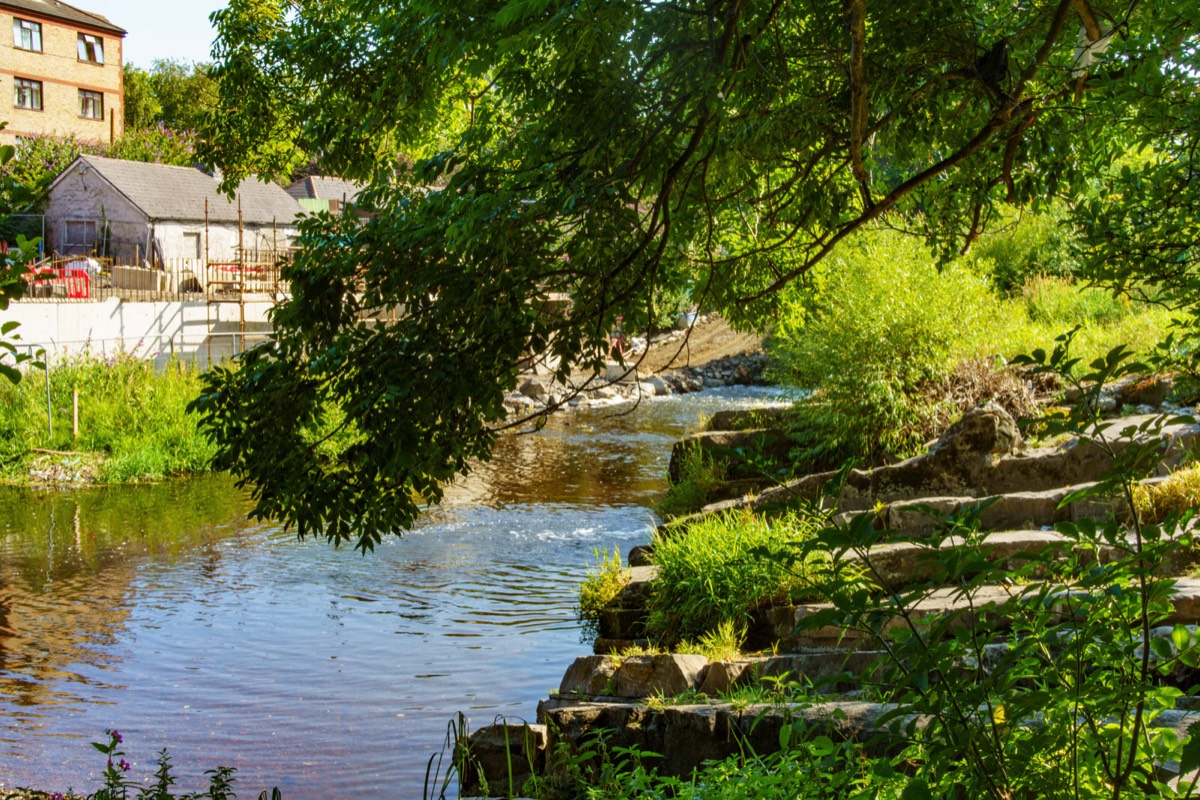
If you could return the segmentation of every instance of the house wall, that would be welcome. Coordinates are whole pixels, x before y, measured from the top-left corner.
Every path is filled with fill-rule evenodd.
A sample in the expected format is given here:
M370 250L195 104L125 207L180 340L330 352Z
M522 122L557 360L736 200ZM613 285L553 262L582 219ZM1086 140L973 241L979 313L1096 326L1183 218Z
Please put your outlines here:
M144 255L148 221L146 216L90 169L82 169L78 163L66 175L62 176L49 193L45 211L47 231L46 252L64 255L88 254L99 250L82 246L69 246L65 244L66 225L67 221L88 220L97 222L97 231L102 220L108 223L110 240L123 243L140 243L140 252Z
M160 244L165 259L170 260L197 257L195 243L199 242L199 257L215 261L232 261L237 259L239 238L237 223L210 223L206 232L203 220L193 222L171 221L157 221L154 225L154 234ZM297 236L297 230L290 225L281 224L277 226L243 225L242 239L249 260L256 260L255 253L261 253L261 260L270 260L273 252L288 248Z
M7 8L0 2L0 107L9 126L0 135L0 141L11 142L17 137L35 134L72 133L83 139L108 143L122 136L124 128L123 85L123 42L121 37L113 33L26 11ZM43 85L43 111L14 107L14 77L40 81ZM14 46L12 31L14 17L40 23L42 27L42 52L30 51ZM103 37L105 64L101 65L78 60L78 36L80 32ZM104 119L99 120L80 117L79 89L104 93Z
M147 261L147 235L158 241L163 260L204 258L207 250L208 258L215 261L236 260L239 237L236 222L210 223L206 234L202 200L198 205L198 220L192 222L161 220L153 223L108 183L90 170L81 170L78 164L60 179L49 194L46 210L47 239L45 251L62 255L89 254L100 250L77 245L67 246L65 237L68 221L94 220L99 231L102 221L107 222L109 230L107 255L132 263ZM295 240L298 231L293 226L281 224L274 227L267 225L244 225L242 238L250 260L254 260L254 252L261 252L265 261L274 249L285 249Z

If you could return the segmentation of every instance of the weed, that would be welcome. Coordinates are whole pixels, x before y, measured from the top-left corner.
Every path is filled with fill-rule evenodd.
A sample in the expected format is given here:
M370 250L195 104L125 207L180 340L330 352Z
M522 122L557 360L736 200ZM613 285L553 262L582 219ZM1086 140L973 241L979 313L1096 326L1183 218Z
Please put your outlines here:
M152 364L129 354L101 358L85 354L51 365L42 380L24 380L18 386L0 385L0 476L15 482L28 481L32 464L46 456L33 450L66 452L48 472L51 480L70 480L76 475L110 483L160 479L168 476L208 472L215 451L185 407L200 392L199 371L178 361L157 372ZM73 436L73 407L76 393L79 411L78 439ZM47 379L49 383L49 409L53 435L47 417Z
M821 557L814 555L793 564L785 563L783 556L821 527L814 517L795 512L771 521L743 509L699 521L683 531L657 538L652 556L659 569L648 602L647 632L653 640L668 646L683 640L697 640L716 631L722 623L732 624L731 631L742 629L750 620L752 611L774 602L789 602L810 592L805 576L806 568Z
M590 569L580 589L577 613L584 625L584 635L594 638L601 614L609 608L630 581L630 571L623 566L620 553L615 550L610 556L605 548L592 550L597 562L596 566Z
M727 479L727 470L723 461L712 457L696 444L685 450L679 470L678 480L672 483L665 498L654 509L660 517L667 519L696 511L711 501L714 491Z

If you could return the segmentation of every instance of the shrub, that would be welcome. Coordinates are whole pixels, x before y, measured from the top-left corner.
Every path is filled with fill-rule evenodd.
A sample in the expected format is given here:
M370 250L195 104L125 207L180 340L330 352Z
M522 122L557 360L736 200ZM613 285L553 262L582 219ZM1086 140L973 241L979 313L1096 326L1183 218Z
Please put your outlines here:
M1121 343L1139 351L1152 347L1171 318L1167 310L1078 285L1067 278L1028 278L1022 295L1004 299L994 291L987 276L973 270L981 262L963 259L939 269L923 246L894 232L878 231L863 235L811 283L817 288L793 291L785 297L780 321L769 343L774 378L812 392L794 406L790 418L798 448L795 458L807 468L834 468L849 458L875 464L916 454L967 407L994 398L1019 416L1027 413L1034 398L1018 388L1024 377L984 368L985 359L995 365L1016 354L1042 348L1067 329L1080 325L1072 344L1083 365Z
M922 385L945 380L959 359L984 354L988 333L1011 312L992 291L987 280L961 264L951 264L940 271L929 252L915 240L890 232L876 232L862 236L831 262L815 295L789 297L787 310L771 341L775 377L814 392L798 411L804 417L801 459L824 463L854 456L876 462L914 454L929 436L932 421L946 416L938 401L921 392Z
M806 580L806 567L820 556L792 564L784 557L795 544L808 538L821 526L817 517L795 513L771 521L743 509L696 522L683 531L656 537L652 558L658 569L647 605L647 632L651 639L668 646L683 640L699 641L727 623L736 631L745 627L755 609L776 601L789 601L812 592Z
M580 588L578 611L579 619L585 623L585 632L594 632L595 625L604 610L608 608L630 581L630 572L623 566L619 552L614 551L610 557L606 549L593 551L598 563L595 567L589 570L586 578Z
M985 234L971 249L970 258L984 271L989 272L997 289L1006 294L1019 293L1029 280L1040 276L1069 277L1074 274L1077 262L1076 242L1077 234L1067 224L1068 210L1060 204L1055 204L1040 213L1025 215L1014 219L1006 226L993 228L993 232Z
M710 502L714 491L727 479L727 470L724 462L713 458L698 446L692 446L686 450L682 461L678 480L669 487L667 495L655 507L656 514L665 519L697 511Z

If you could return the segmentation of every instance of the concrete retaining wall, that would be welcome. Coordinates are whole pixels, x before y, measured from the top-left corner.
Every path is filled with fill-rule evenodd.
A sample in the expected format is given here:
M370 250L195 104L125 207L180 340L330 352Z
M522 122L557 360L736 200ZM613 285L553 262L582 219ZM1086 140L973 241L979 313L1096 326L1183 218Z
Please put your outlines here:
M203 302L129 302L111 299L103 302L39 303L13 303L3 315L3 320L21 323L15 333L20 336L19 347L43 347L52 361L85 351L100 355L130 353L166 361L169 357L191 358L207 364L210 353L214 361L262 341L271 331L267 316L270 303L246 303L246 335L243 343L240 312L237 304L214 304L210 306Z

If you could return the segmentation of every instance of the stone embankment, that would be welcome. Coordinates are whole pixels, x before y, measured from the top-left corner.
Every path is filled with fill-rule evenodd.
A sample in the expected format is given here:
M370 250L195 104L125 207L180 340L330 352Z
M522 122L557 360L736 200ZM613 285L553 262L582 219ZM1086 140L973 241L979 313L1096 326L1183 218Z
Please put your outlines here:
M471 736L464 793L479 790L482 775L491 791L555 769L550 753L577 753L589 737L604 731L608 748L633 747L663 755L654 765L662 774L686 774L706 760L724 758L747 746L761 754L778 749L781 728L800 718L882 754L897 746L903 725L921 726L925 720L887 718L894 706L865 700L860 691L886 659L879 638L859 630L803 624L832 608L821 601L767 607L756 612L746 649L762 653L723 661L678 654L647 655L644 606L656 576L651 554L643 546L629 554L629 582L602 617L593 655L579 658L566 672L557 693L538 705L536 722L490 726ZM936 577L931 548L921 542L950 514L984 501L978 558L1005 568L1070 556L1105 561L1117 555L1102 548L1085 553L1052 526L1063 521L1122 519L1128 512L1118 500L1072 498L1072 492L1100 481L1126 447L1154 443L1159 476L1164 476L1200 447L1200 425L1178 420L1162 422L1179 410L1158 406L1166 392L1145 382L1115 388L1103 403L1118 414L1105 432L1109 447L1077 437L1042 447L1027 445L1012 417L991 403L971 410L921 456L875 469L808 475L776 488L708 506L690 520L736 508L782 509L797 501L836 498L839 523L865 524L898 538L845 554L848 560L869 563L874 581L892 593ZM947 621L951 629L987 615L1001 629L1031 592L1042 591L1045 603L1069 626L1080 590L1067 583L1040 586L1035 572L1032 584L950 586L930 591L892 619L885 618L875 632L923 618ZM1159 573L1176 577L1167 617L1152 634L1170 641L1183 625L1194 642L1200 622L1200 578L1187 577L1198 566L1197 549L1189 544L1158 566ZM806 682L822 694L812 702L792 707L785 702L739 703L712 701L737 688L783 676ZM1185 705L1160 715L1154 724L1174 728L1181 737L1200 716ZM1162 680L1183 687L1193 686L1200 677L1176 663ZM1008 644L989 645L975 669L987 669L989 659L1002 657ZM942 551L963 547L963 538L947 537L937 545ZM746 418L724 419L727 427L745 427ZM735 436L760 435L771 428L749 428ZM1118 393L1138 390L1135 405ZM750 426L773 423L768 417L748 420ZM1172 780L1170 764L1163 764L1161 779ZM524 765L522 777L508 771L513 764ZM1153 660L1171 648L1151 647ZM665 536L689 519L659 530Z
M657 334L649 340L634 339L622 362L609 360L603 373L574 373L565 381L557 381L551 368L534 363L522 377L517 389L506 396L505 404L514 413L527 413L562 408L599 407L624 404L646 398L688 393L708 388L736 385L755 385L763 383L768 358L761 350L761 340L751 335L735 335L716 314L698 317L694 328Z

